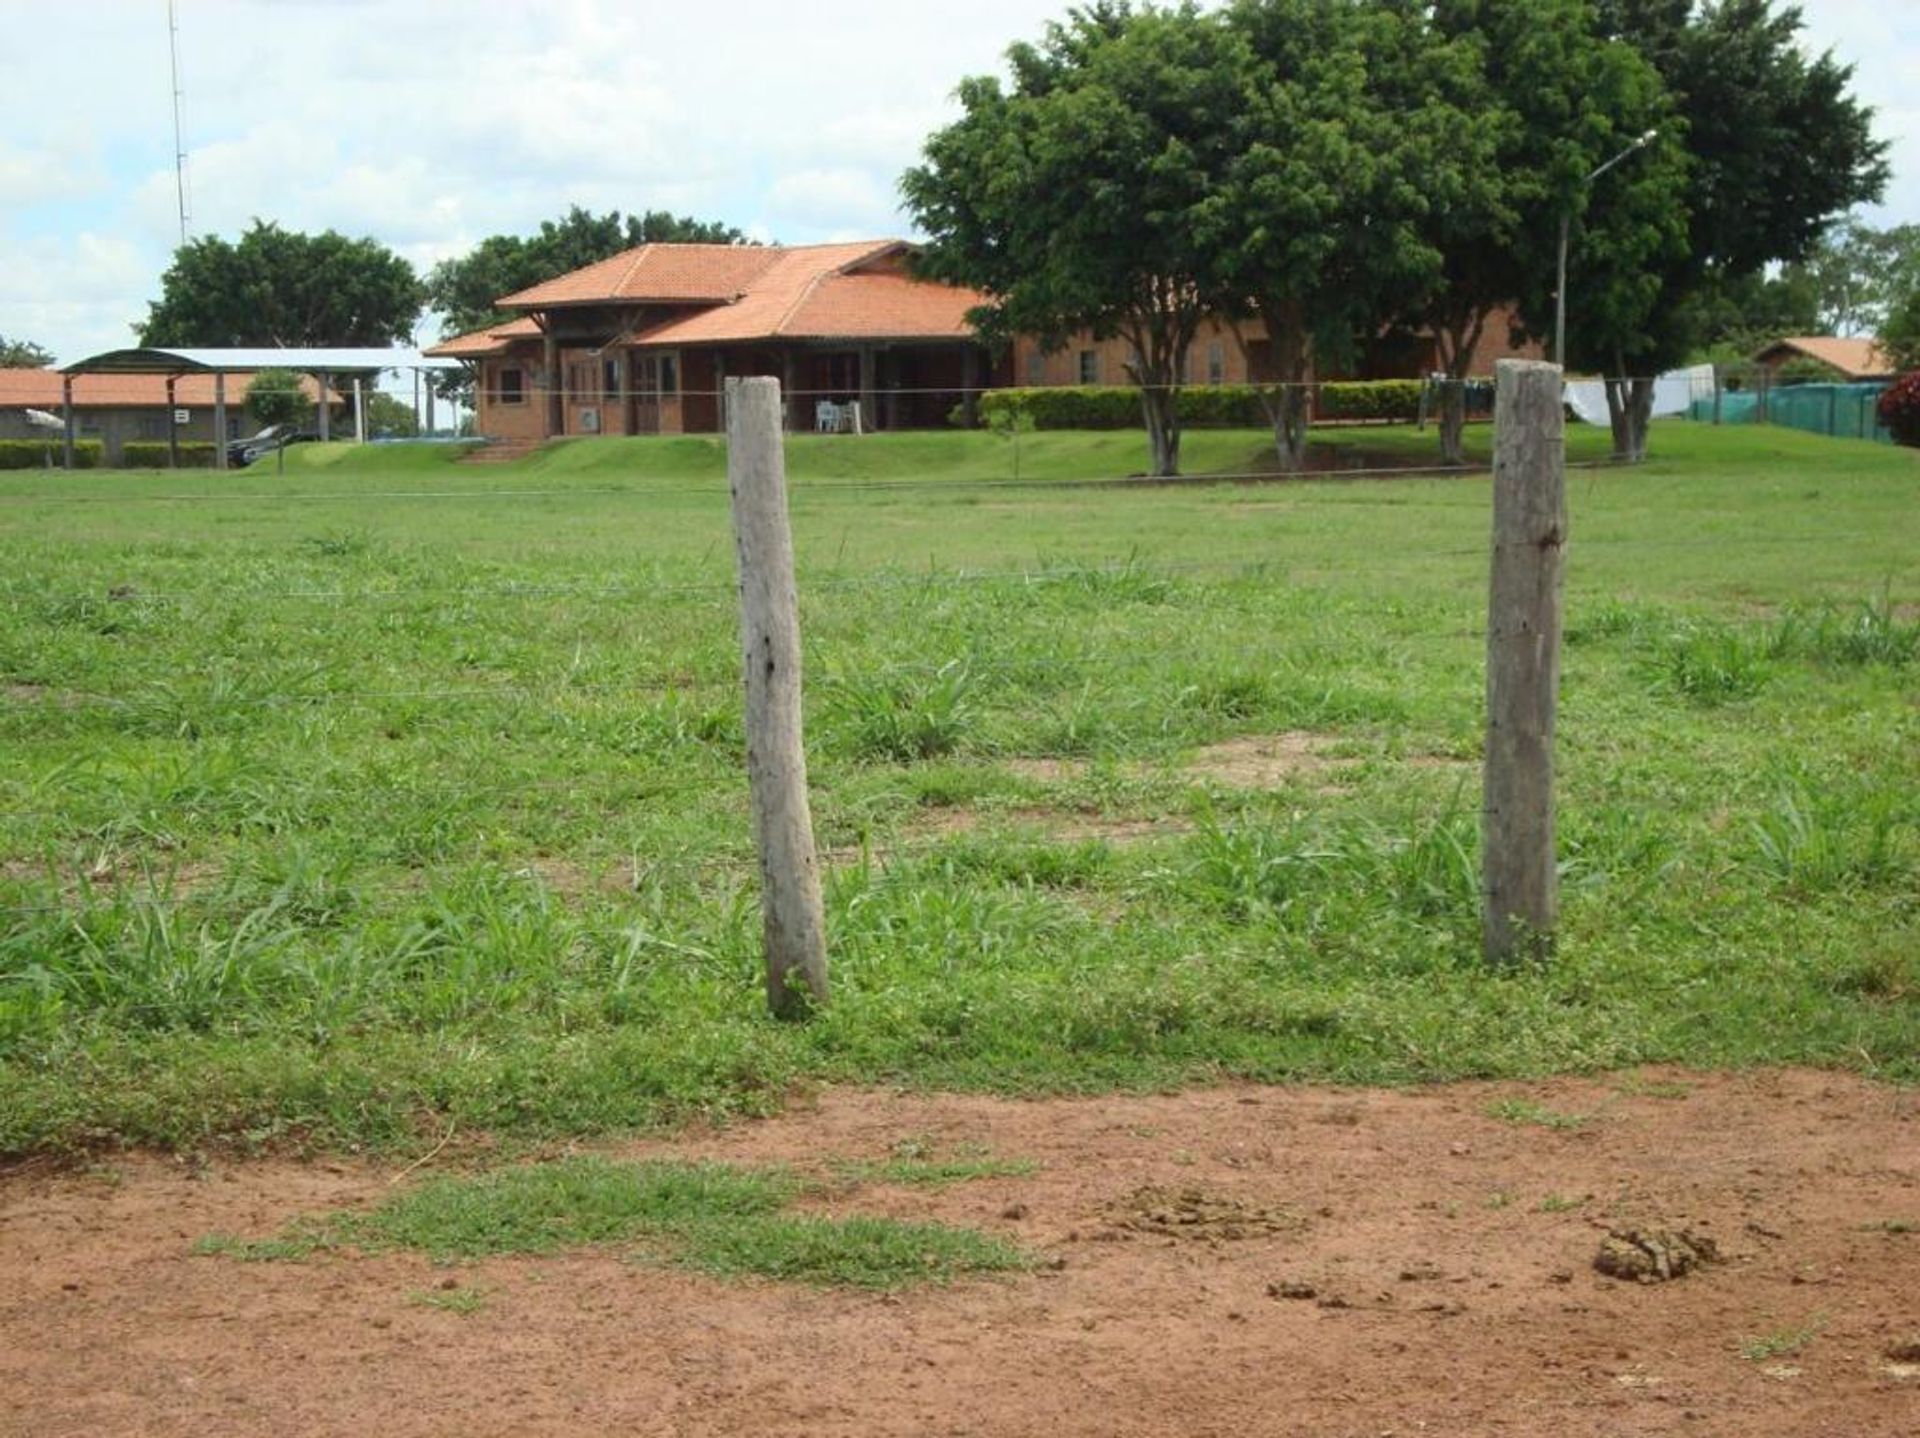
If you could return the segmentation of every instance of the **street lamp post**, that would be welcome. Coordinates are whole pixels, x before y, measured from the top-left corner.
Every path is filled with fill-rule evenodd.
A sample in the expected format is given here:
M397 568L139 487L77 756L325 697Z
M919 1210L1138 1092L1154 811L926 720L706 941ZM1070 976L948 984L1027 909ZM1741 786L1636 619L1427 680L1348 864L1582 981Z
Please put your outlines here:
M1571 216L1571 202L1563 210L1559 237L1554 358L1564 371L1566 367L1566 288ZM1582 189L1652 142L1659 133L1657 129L1650 129L1625 148L1587 175L1579 184Z

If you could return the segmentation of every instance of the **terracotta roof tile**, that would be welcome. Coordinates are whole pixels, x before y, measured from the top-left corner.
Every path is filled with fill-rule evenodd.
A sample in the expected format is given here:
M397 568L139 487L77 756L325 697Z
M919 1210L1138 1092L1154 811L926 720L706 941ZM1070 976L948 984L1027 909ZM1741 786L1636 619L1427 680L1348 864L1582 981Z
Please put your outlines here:
M73 376L74 403L76 408L164 408L168 402L165 374L110 373ZM31 407L58 412L63 402L61 373L50 369L0 368L0 408ZM175 382L174 404L179 407L210 407L215 401L215 377L205 372L180 375ZM254 374L233 373L226 376L226 401L232 407L241 408ZM302 390L311 398L319 396L317 382L309 376L301 377ZM337 403L341 396L335 390L330 398Z
M968 311L986 302L987 297L974 291L893 274L832 275L816 284L781 325L780 334L796 338L930 338L963 340L973 337L974 328L967 318Z
M464 359L484 357L506 352L514 340L539 336L542 332L532 318L524 316L502 324L448 338L422 352L428 357Z
M778 258L734 302L657 319L624 337L625 342L653 346L741 343L781 339L907 339L962 340L974 333L965 318L968 310L986 301L978 292L909 278L892 270L866 268L891 258L901 247L898 241L774 250Z
M609 258L499 299L502 308L535 309L597 303L722 303L733 299L790 250L753 246L650 244L628 250Z
M1766 347L1758 357L1764 359L1783 349L1792 350L1830 365L1849 377L1876 378L1893 374L1897 368L1875 339L1811 336L1783 338Z

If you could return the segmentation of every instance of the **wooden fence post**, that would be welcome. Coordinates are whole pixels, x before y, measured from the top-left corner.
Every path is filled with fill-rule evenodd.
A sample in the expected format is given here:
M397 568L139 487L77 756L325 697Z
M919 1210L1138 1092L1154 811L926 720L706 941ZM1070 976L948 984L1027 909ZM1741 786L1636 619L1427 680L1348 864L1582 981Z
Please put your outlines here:
M1483 826L1483 932L1486 957L1495 964L1550 954L1557 913L1557 883L1553 796L1553 745L1560 663L1565 545L1568 537L1561 368L1537 361L1500 360L1496 366L1496 426L1487 676L1488 705Z
M785 484L781 384L770 377L726 380L728 465L741 601L749 785L762 883L766 983L769 1006L778 1018L799 1018L828 998L823 907L811 822L802 728L802 674L794 563Z

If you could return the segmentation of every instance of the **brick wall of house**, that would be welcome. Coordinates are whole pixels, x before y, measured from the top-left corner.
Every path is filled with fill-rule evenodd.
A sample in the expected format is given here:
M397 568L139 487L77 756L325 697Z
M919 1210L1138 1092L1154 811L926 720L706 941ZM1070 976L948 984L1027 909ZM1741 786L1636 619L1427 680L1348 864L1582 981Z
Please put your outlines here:
M1122 338L1097 341L1082 332L1071 337L1062 349L1047 354L1034 339L1021 338L1014 346L1012 372L1006 382L1023 387L1074 385L1124 385L1132 383L1126 367L1132 347ZM1190 385L1249 383L1248 359L1226 323L1212 319L1204 321L1189 352L1187 371L1183 381Z
M476 430L489 439L513 442L537 442L546 438L544 397L538 386L539 360L537 349L530 346L503 357L486 359L479 365L479 390L476 408ZM520 377L520 401L509 404L503 397L504 375L507 370L518 370Z

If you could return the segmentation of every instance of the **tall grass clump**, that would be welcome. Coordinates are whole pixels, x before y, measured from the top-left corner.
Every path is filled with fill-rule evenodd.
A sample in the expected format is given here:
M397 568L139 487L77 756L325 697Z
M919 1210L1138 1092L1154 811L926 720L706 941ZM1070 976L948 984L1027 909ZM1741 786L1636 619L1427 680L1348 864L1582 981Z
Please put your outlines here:
M1773 672L1765 639L1731 625L1701 621L1688 621L1647 642L1642 662L1655 688L1709 708L1753 698L1768 684Z
M1758 864L1784 886L1804 896L1885 885L1911 869L1903 849L1900 811L1890 794L1818 795L1798 784L1782 788L1766 811L1751 823L1751 839Z
M883 670L875 673L841 672L827 680L828 725L855 758L872 761L917 761L940 757L959 749L977 720L974 678L966 662L952 659L929 672L906 669Z
M1847 666L1882 665L1897 667L1912 664L1920 654L1920 618L1902 620L1889 590L1877 598L1864 600L1849 608L1832 605L1790 608L1776 624L1770 639L1773 654Z

